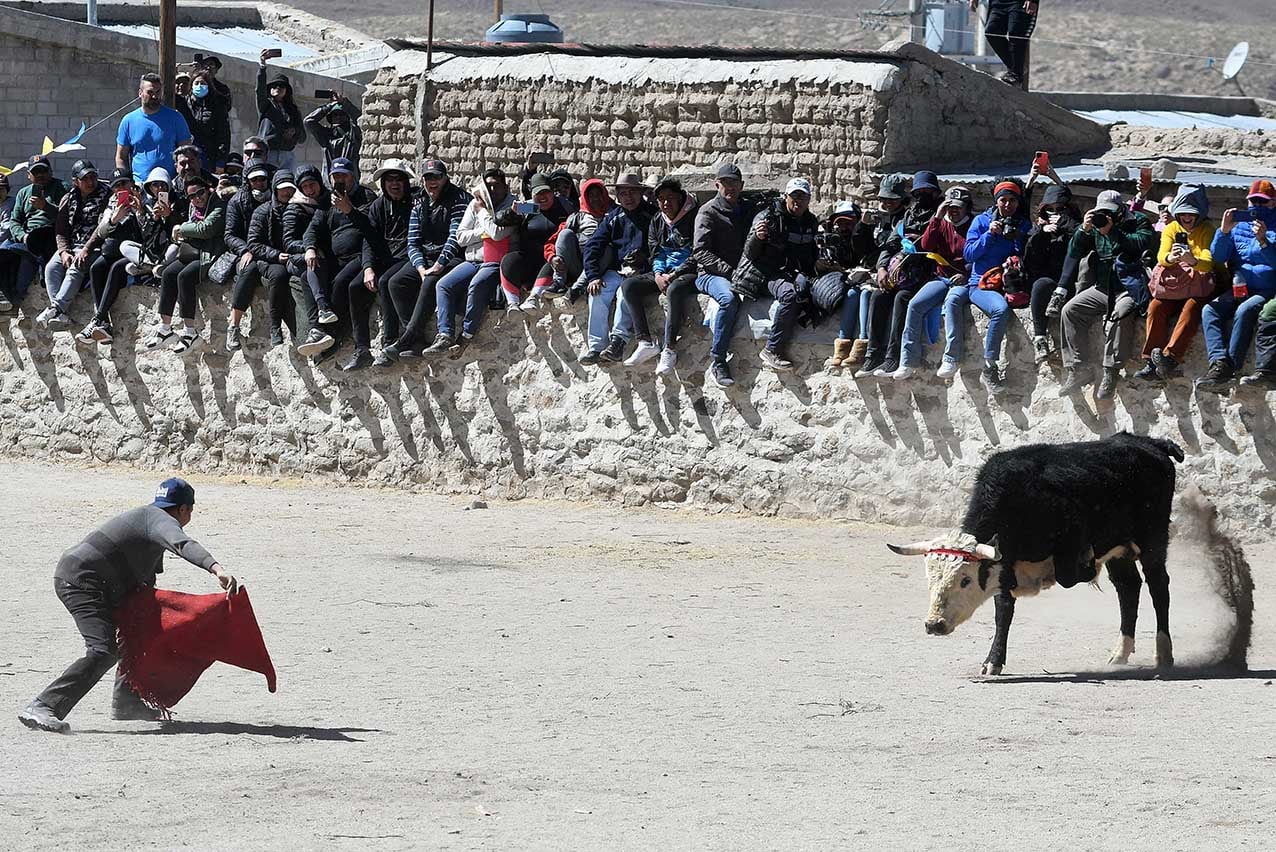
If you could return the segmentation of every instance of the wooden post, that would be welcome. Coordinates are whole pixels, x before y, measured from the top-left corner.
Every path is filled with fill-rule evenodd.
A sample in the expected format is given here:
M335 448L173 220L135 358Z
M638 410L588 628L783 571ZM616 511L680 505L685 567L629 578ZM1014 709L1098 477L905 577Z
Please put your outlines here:
M434 23L434 12L435 4L434 0L429 0L428 5L427 40L427 72L432 71L433 61Z
M164 103L172 107L176 102L175 89L176 63L176 0L159 0L159 67Z
M503 0L494 0L494 7L495 21L499 23L503 15Z
M910 29L910 42L926 45L926 37L925 14L923 0L910 0L909 7Z

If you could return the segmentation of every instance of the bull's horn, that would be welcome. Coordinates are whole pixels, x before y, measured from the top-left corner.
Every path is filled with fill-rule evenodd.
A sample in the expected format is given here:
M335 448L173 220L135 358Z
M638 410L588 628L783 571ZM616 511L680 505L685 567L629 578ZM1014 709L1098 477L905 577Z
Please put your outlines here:
M974 553L984 559L995 561L1000 560L1000 555L999 550L995 544L987 544L979 543L973 549Z
M931 547L931 543L927 541L920 541L911 544L900 546L887 543L887 547L896 554L909 556L926 554Z

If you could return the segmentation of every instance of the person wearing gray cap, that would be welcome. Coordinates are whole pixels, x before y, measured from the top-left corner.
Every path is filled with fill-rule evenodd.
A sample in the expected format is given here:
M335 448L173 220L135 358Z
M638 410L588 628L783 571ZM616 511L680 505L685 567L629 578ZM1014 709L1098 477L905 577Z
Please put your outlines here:
M1094 379L1088 349L1090 327L1095 320L1103 320L1105 343L1102 361L1103 375L1095 394L1096 400L1112 399L1123 366L1130 356L1134 338L1134 325L1140 306L1134 294L1141 289L1146 294L1146 273L1142 265L1143 255L1156 247L1157 235L1150 220L1144 214L1127 212L1119 192L1109 190L1100 193L1094 208L1086 213L1069 246L1069 255L1075 258L1090 258L1091 285L1083 288L1083 282L1078 280L1078 292L1064 306L1061 319L1065 378L1059 390L1059 397L1072 395Z
M60 330L68 329L70 325L70 305L85 283L92 263L100 249L101 240L97 235L98 224L110 198L109 189L99 180L96 167L90 160L79 160L72 167L73 188L63 199L59 205L55 226L57 253L45 266L45 282L50 304L35 320L42 326Z

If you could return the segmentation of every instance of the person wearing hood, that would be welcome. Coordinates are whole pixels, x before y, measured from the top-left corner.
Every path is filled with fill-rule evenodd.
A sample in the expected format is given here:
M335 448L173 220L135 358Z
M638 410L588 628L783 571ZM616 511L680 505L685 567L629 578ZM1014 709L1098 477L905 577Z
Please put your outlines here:
M1214 264L1234 265L1233 287L1207 304L1201 313L1210 367L1205 376L1196 382L1197 389L1224 394L1245 360L1260 314L1266 301L1276 296L1276 188L1269 180L1257 180L1251 186L1247 199L1249 206L1247 211L1226 210L1211 245Z
M1016 179L1004 179L994 185L994 205L974 219L967 233L963 256L970 275L965 285L955 286L948 291L943 308L946 341L944 358L937 374L940 378L950 378L957 373L962 352L966 307L972 304L990 318L985 337L981 381L990 393L996 395L1005 392L1004 380L998 364L1010 309L1004 295L996 290L980 289L980 280L986 272L1003 265L1012 256L1021 256L1030 229L1023 202L1023 187Z
M1167 381L1179 374L1179 368L1199 327L1201 311L1215 290L1214 264L1211 248L1216 226L1208 220L1209 204L1204 190L1198 187L1182 186L1170 205L1172 221L1162 229L1156 267L1149 282L1150 300L1147 314L1145 343L1142 354L1145 366L1134 375L1135 379Z
M548 179L539 173L529 179L530 200L516 203L500 213L496 220L498 225L514 229L513 246L501 260L501 286L509 309L533 313L542 307L541 297L551 288L553 281L553 267L547 259L552 249L552 239L573 211L568 202L555 193ZM527 299L521 300L524 290L529 290Z
M657 209L645 199L646 186L637 173L622 173L613 184L617 204L600 221L592 237L586 242L582 257L588 295L587 345L577 357L581 365L597 364L601 360L612 362L621 360L625 344L632 333L632 323L623 299L617 299L623 280L647 268L646 241L648 229ZM612 304L618 302L614 326L611 320Z
M326 211L331 203L321 172L315 166L303 165L295 173L296 190L283 213L283 232L288 260L287 265L292 277L301 283L296 289L304 305L307 318L307 336L295 349L299 354L320 361L333 351L335 339L320 326L336 324L339 319L332 309L318 276L311 274L306 262L304 240L307 229L317 211Z
M255 259L249 247L248 231L253 215L257 208L267 203L271 197L271 171L263 161L251 162L246 171L244 186L225 204L225 228L224 239L226 250L236 255L236 276L240 275L252 264ZM226 345L228 350L232 351L238 348L238 344L232 341L232 335L237 335L236 326L232 324L228 326Z
M315 109L305 117L303 123L310 135L324 150L324 170L330 168L332 160L339 157L345 158L358 165L362 143L362 133L357 123L361 113L358 107L346 96L333 92L331 100Z
M676 361L675 343L684 318L686 301L695 297L696 266L692 254L696 200L683 189L680 180L670 177L662 180L656 187L655 196L658 212L648 225L647 254L650 259L650 270L625 279L621 286L621 294L633 323L638 343L636 349L623 363L627 366L636 366L659 356L656 374L665 376L673 371ZM663 292L668 301L663 347L654 341L647 318L646 301L649 296L657 298Z
M369 232L363 246L363 276L351 282L347 290L353 335L357 349L371 350L370 314L373 301L379 302L382 320L381 339L382 349L399 339L401 331L399 316L390 294L390 282L408 262L408 234L414 198L415 175L407 163L398 159L388 159L373 173L373 181L382 192L368 208ZM374 361L375 365L384 366L394 362L380 354Z
M318 303L320 295L328 303L327 312L320 301L318 321L333 330L334 350L348 322L348 291L351 283L363 274L363 244L371 228L366 209L373 202L369 192L356 181L354 164L343 158L336 158L329 173L330 192L327 203L315 210L302 240L305 252L308 284ZM349 362L342 365L342 369L358 369L371 365L372 357L368 349L357 350Z
M876 261L879 249L873 240L872 229L863 219L863 211L859 204L849 199L837 203L822 229L817 275L822 276L831 272L841 274L846 291L840 310L839 333L834 343L832 356L825 362L825 368L831 370L856 366L862 362L867 348L867 335L862 331L860 322L861 287L872 274L868 271Z
M733 290L744 299L758 299L768 294L775 300L767 343L758 356L764 365L779 372L792 370L794 365L788 357L788 349L798 317L809 298L809 289L816 272L818 219L808 210L812 199L811 183L805 178L795 177L787 182L783 196L756 214L732 280Z
M585 286L583 267L582 248L596 230L599 223L615 204L602 180L593 178L585 181L582 187L580 208L563 222L551 239L546 241L545 248L546 259L553 270L551 287L548 292L555 294L569 293L569 301L573 302L583 294Z
M927 280L911 299L904 298L905 310L902 329L897 332L894 325L898 314L892 314L891 346L898 339L898 368L892 372L879 374L898 380L909 379L922 364L922 333L937 315L952 288L965 286L967 269L964 254L966 239L972 222L973 198L968 187L958 185L949 188L939 208L917 241L917 251L926 255L926 259L912 261L926 264ZM950 347L952 338L946 338L946 355L959 360L958 350ZM933 341L938 330L937 321L929 330ZM888 350L887 361L889 365L894 353Z
M267 74L268 49L264 49L261 54L256 82L256 100L259 123L258 134L267 144L267 162L279 168L293 169L295 162L295 148L305 142L307 137L301 113L295 102L292 88L288 77L282 73Z
M471 187L472 199L457 230L457 242L464 252L464 261L441 278L437 286L437 334L435 340L422 354L430 357L445 354L454 359L459 357L478 331L482 320L500 285L500 263L507 252L516 229L512 226L503 227L496 224L496 219L512 206L514 200L503 171L491 167ZM456 334L456 315L463 312L464 317L460 335Z
M223 167L231 150L231 137L230 116L231 100L212 85L214 76L208 68L198 68L192 76L189 93L176 98L177 109L186 122L200 153L203 169L212 172Z
M402 324L402 330L398 339L382 348L383 361L418 357L424 345L424 334L430 318L437 312L437 282L460 262L457 232L471 196L450 180L446 164L432 157L424 162L422 172L423 191L418 194L411 209L407 241L408 261L389 282L390 293ZM374 362L368 355L368 364Z
M176 259L165 265L161 279L160 294L156 310L160 318L160 324L145 343L146 349L157 349L175 341L174 351L179 354L189 354L203 342L193 323L197 306L196 287L201 280L207 280L207 273L216 258L226 250L223 239L225 203L213 191L212 184L200 175L190 177L184 189L188 205L187 221L173 226L171 239L179 246ZM184 326L179 332L173 328L173 310L180 304Z
M1090 329L1095 320L1102 320L1104 332L1103 374L1095 394L1097 400L1111 399L1115 394L1121 367L1130 357L1138 308L1136 297L1145 291L1144 256L1154 250L1158 240L1149 215L1129 211L1119 191L1107 190L1099 194L1094 209L1086 213L1069 246L1069 255L1078 260L1089 257L1089 273L1094 285L1082 288L1064 306L1061 319L1065 376L1059 391L1060 398L1073 394L1094 379L1088 364Z
M1040 364L1048 359L1052 351L1048 325L1051 302L1057 303L1054 313L1060 313L1063 304L1072 296L1076 278L1076 261L1069 261L1068 248L1073 235L1080 226L1082 216L1074 203L1071 190L1064 184L1054 184L1046 188L1041 203L1035 211L1033 227L1026 240L1022 265L1026 280L1031 282L1030 311L1033 327L1033 343L1036 363Z
M252 257L251 262L238 272L232 293L227 336L227 349L232 352L241 347L241 324L244 313L250 308L256 288L264 279L267 286L268 315L270 328L270 348L284 343L282 327L287 325L295 343L297 339L296 314L290 286L290 273L287 266L290 256L286 247L283 220L291 198L297 192L293 172L280 168L271 178L271 198L254 209L248 232L248 250Z

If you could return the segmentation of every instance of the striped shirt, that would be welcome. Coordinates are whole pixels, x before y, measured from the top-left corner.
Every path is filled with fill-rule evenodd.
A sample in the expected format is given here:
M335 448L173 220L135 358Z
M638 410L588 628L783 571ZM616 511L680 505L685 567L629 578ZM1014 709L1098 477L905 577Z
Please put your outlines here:
M408 227L407 244L409 261L414 268L428 267L435 263L446 266L456 257L460 249L456 236L458 228L470 201L468 193L449 181L441 190L437 200L431 199L428 192L422 191L412 209Z

